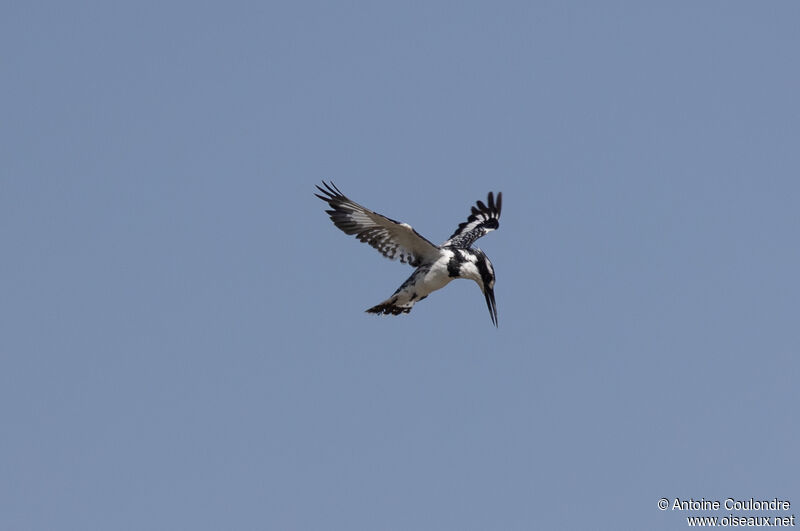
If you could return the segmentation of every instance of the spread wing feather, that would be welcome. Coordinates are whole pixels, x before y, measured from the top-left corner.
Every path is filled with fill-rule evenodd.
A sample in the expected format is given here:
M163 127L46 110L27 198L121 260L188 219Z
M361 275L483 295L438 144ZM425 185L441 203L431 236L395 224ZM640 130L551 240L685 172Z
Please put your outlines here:
M317 189L324 195L314 194L330 205L331 210L326 210L334 224L346 234L354 235L361 241L367 243L389 259L398 259L415 267L426 261L433 261L439 254L438 247L416 232L410 225L398 222L368 209L350 200L332 183L328 184L323 181L324 189L317 185Z
M477 201L476 206L471 207L471 213L466 222L461 223L456 230L442 246L448 246L466 249L470 247L474 241L491 231L499 228L499 221L502 205L502 193L498 192L496 200L493 193L489 192L486 205L483 201Z

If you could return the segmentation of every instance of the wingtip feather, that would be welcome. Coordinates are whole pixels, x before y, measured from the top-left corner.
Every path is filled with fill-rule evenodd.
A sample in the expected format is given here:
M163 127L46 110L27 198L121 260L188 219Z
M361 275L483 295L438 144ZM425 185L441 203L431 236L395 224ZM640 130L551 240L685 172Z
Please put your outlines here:
M318 190L330 198L345 197L343 193L338 189L332 181L330 183L322 180L322 184L326 187L324 188L320 187L319 185L315 185ZM327 200L329 198L321 197L323 200ZM320 197L318 194L317 197Z

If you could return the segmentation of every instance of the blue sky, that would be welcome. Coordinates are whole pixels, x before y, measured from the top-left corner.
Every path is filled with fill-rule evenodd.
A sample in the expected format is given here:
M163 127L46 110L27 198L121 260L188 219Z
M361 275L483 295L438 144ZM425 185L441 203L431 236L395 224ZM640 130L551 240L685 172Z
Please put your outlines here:
M658 498L783 498L800 505L797 408L800 193L799 8L793 2L483 2L306 2L14 3L0 9L3 90L0 165L0 419L0 529L115 529L683 529L687 512L657 510ZM473 282L456 281L400 317L374 317L363 312L389 295L412 272L335 229L312 192L321 179L332 179L347 195L441 243L491 189L505 194L501 228L478 242L495 265L499 329L493 328L482 296Z

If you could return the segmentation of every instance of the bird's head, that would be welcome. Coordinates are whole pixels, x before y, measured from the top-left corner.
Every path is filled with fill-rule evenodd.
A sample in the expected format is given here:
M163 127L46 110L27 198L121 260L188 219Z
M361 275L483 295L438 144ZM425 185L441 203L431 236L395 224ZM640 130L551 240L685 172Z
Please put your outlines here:
M465 277L470 278L476 282L484 294L493 324L498 327L497 316L497 311L494 294L495 276L494 270L491 262L482 250L474 247L471 251L474 257L474 262L471 260L468 262L469 266L462 269Z

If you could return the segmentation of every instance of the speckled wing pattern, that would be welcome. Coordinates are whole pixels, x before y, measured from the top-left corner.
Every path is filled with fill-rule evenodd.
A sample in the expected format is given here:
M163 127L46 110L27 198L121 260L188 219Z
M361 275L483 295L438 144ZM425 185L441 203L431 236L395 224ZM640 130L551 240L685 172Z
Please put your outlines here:
M326 211L335 225L347 234L354 235L361 241L367 243L389 259L398 259L415 267L426 261L434 260L439 254L439 248L414 230L410 225L398 222L368 209L349 199L332 183L328 184L323 181L324 188L317 185L317 189L324 195L314 194L319 198L327 202L332 209Z
M441 247L453 247L465 249L469 248L474 241L491 231L496 230L499 226L499 221L502 205L502 193L498 192L496 201L492 192L489 191L486 204L479 200L471 209L471 213L466 222L461 223L456 230Z

